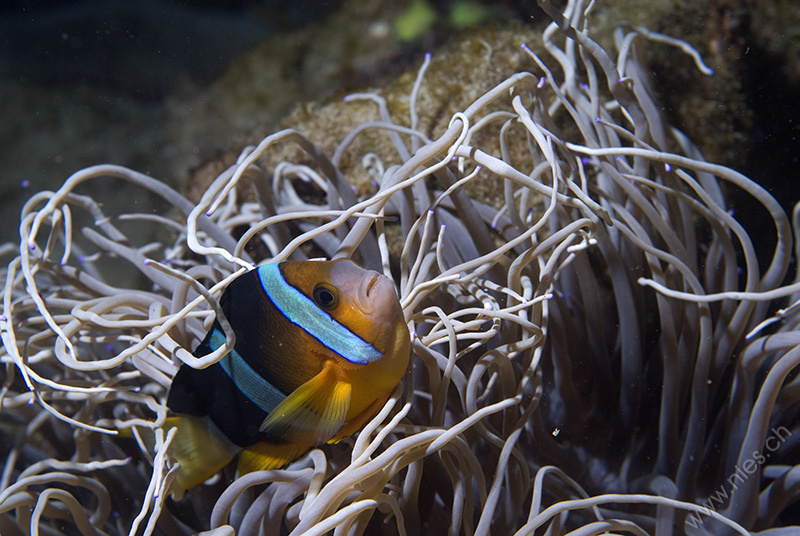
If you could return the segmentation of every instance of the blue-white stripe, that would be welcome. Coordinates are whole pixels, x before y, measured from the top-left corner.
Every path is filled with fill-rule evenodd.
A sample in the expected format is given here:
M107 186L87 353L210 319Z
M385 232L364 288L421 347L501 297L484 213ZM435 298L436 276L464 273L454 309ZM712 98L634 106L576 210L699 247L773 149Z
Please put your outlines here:
M300 327L325 346L349 361L358 364L365 364L373 362L381 358L382 354L373 346L359 337L320 308L307 296L285 281L282 275L278 264L266 264L258 267L258 272L263 289L276 307L292 322Z
M241 356L236 350L232 350L218 362L225 372L244 395L259 407L264 412L271 413L274 409L286 396L253 369ZM213 350L225 345L225 337L220 331L215 329L211 335L210 345Z

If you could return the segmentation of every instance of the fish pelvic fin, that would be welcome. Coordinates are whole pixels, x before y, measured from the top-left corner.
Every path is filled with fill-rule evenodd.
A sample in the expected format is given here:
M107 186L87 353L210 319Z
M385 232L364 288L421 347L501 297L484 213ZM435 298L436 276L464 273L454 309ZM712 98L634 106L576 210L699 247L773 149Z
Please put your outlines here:
M170 452L180 466L176 482L181 489L185 490L200 484L210 478L228 464L239 451L238 447L228 440L223 435L209 419L189 416L178 416L165 419L165 431L176 427L177 431L170 448Z
M327 442L333 444L337 443L341 440L354 434L358 431L371 419L377 414L389 398L390 393L387 393L386 395L377 399L369 405L366 409L344 424L340 430Z
M266 442L259 442L244 449L241 453L238 460L238 470L240 476L251 472L273 469L279 469L303 455L310 447L294 443L278 444Z
M350 384L339 380L332 364L326 362L322 371L289 394L262 422L259 430L289 443L294 443L308 447L325 443L338 432L344 423L350 403L352 388Z

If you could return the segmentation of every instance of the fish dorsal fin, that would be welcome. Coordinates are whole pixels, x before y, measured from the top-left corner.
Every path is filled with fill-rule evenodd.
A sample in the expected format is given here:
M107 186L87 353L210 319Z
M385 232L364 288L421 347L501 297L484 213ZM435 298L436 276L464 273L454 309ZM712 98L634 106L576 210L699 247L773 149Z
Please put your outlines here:
M332 364L326 362L322 371L289 394L266 418L260 426L260 431L265 432L278 439L288 442L311 446L324 443L334 436L344 424L350 401L352 388L350 384L338 380Z

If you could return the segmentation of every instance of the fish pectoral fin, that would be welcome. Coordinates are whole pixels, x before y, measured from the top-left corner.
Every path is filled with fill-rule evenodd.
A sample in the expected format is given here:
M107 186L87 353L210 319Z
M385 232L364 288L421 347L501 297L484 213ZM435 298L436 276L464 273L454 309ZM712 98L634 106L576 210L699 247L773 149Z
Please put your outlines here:
M240 449L225 438L208 419L189 416L180 416L166 419L164 429L178 428L169 451L180 465L180 469L177 476L177 483L183 491L206 481L229 463Z
M377 414L389 398L390 392L386 395L376 400L368 406L365 410L343 425L339 432L332 438L327 443L336 444L344 438L351 436L361 429L369 420Z
M259 430L284 441L309 447L326 442L337 433L344 423L350 402L352 388L350 384L338 380L332 364L326 364L321 372L300 386L283 400L265 419Z
M309 446L292 443L280 444L265 442L260 442L246 448L241 452L238 462L238 470L240 476L251 472L273 469L279 469L298 458L308 450Z

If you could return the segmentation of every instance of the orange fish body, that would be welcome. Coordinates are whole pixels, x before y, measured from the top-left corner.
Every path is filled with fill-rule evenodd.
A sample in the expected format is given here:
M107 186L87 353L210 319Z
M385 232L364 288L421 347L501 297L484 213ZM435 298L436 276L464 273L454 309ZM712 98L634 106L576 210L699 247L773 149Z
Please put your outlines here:
M184 490L208 479L239 453L239 472L278 468L294 460L314 446L337 441L358 431L382 406L409 366L411 340L392 281L379 273L365 270L349 260L331 261L293 261L262 265L231 282L221 298L221 308L236 337L235 348L214 365L200 371L183 364L174 378L167 402L169 409L191 417L170 418L167 424L178 428L172 451L181 466L177 481ZM221 322L216 321L194 355L206 355L226 342Z

